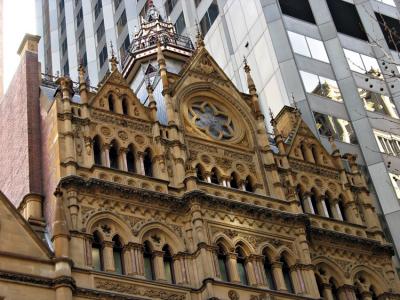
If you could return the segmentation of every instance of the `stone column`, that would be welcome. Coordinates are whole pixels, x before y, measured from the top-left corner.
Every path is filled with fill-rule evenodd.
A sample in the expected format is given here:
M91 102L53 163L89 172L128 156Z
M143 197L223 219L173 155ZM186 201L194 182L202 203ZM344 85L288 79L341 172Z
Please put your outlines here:
M129 243L123 247L122 253L123 263L123 270L125 275L131 275L132 273L132 269L133 265L131 253L131 244Z
M108 144L104 144L102 148L102 162L103 166L110 168L110 166L109 151L110 145Z
M261 287L268 287L264 268L264 261L263 263L264 257L260 255L250 255L249 258L250 259L252 260L254 273L255 276L256 286Z
M368 291L364 291L363 293L362 291L362 300L372 300L372 293Z
M104 241L103 244L103 259L104 271L109 272L115 272L114 260L113 251L113 245L114 243L110 241Z
M323 286L323 291L321 297L323 297L324 300L334 300L333 297L331 285L327 283L324 283Z
M143 250L143 246L140 244L134 243L130 243L130 253L132 264L132 273L128 275L130 275L137 276L141 278L144 278L144 267Z
M127 172L128 170L127 159L126 154L128 150L127 148L120 147L119 152L119 165L120 169Z
M343 221L343 217L340 209L339 204L337 199L336 198L333 202L333 207L332 211L334 215L335 219L342 221Z
M166 281L163 258L164 254L164 252L162 251L153 251L153 262L155 279L158 280Z
M67 192L68 203L68 207L71 218L72 227L71 229L75 230L77 229L78 215L79 208L77 196L77 192L74 190Z
M315 212L314 208L312 204L310 195L306 193L304 196L304 200L303 202L305 209L307 213L315 214Z
M273 277L274 277L277 290L282 291L287 291L287 287L286 287L283 275L282 268L282 263L278 261L274 261L276 262L272 262L272 267Z
M327 205L325 196L321 196L320 199L321 204L323 213L324 213L324 216L329 218L330 217L329 214L327 207L328 204L329 206L329 202Z
M211 183L211 176L210 172L204 172L205 179L207 183Z
M144 162L144 153L142 152L137 152L137 162L136 169L139 175L145 175Z
M338 291L339 299L340 300L355 300L355 294L354 287L349 285L342 285L344 286L339 287Z
M257 286L258 284L256 276L255 267L256 262L255 257L251 255L252 256L247 257L245 263L245 268L249 285L252 286Z
M237 254L232 252L231 253L227 253L227 270L229 275L230 281L236 283L240 283L240 280L237 268Z
M324 196L320 196L318 197L317 195L317 209L320 215L321 213L323 216L327 216L328 214L326 210L326 205L325 207L324 203L325 205Z

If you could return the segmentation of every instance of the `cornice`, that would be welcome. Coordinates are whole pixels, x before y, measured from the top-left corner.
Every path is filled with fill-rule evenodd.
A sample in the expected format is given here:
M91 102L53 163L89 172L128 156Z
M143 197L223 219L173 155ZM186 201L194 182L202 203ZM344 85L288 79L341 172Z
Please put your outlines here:
M341 242L359 246L366 246L368 250L380 255L385 254L393 257L394 253L393 246L389 244L382 244L378 241L366 238L350 235L335 231L328 230L321 228L309 227L308 230L309 235L313 240L313 237L317 237L324 240L329 239L335 240L336 242L340 241Z

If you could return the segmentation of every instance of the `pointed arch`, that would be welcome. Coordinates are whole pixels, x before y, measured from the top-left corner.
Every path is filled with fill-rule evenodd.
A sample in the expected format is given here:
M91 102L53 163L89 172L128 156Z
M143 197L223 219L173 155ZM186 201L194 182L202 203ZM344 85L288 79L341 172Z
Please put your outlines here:
M144 270L144 274L146 279L150 280L154 280L155 278L154 266L153 259L153 250L151 244L148 240L147 240L143 242L143 252Z
M175 283L174 266L171 251L170 246L167 244L163 246L162 251L164 252L163 255L163 260L165 277L166 281L173 284Z
M379 295L383 293L388 290L389 286L382 276L376 272L376 271L369 267L364 265L359 265L354 268L351 272L351 274L350 278L352 278L353 282L355 282L361 277L367 279L370 284L373 283L375 288L375 292Z
M316 188L313 187L311 190L310 195L311 204L312 204L315 214L319 215L323 215L323 212L321 211L320 210L318 203L319 202L318 197L319 199L320 195L316 189Z
M312 262L316 267L316 272L317 272L322 275L326 276L331 279L335 282L337 287L339 287L347 283L345 281L346 276L345 275L342 268L334 261L327 257L319 256L321 257L316 257Z
M227 262L228 258L227 254L228 252L226 246L222 245L224 244L220 242L217 242L217 257L220 279L227 282L231 280L230 279L227 265L228 261Z
M239 189L239 176L236 172L232 172L231 176L230 177L230 187L235 189Z
M135 152L134 145L132 144L130 144L127 149L126 156L127 167L127 171L131 173L136 173L136 169Z
M109 156L110 168L117 169L119 169L119 145L117 141L115 139L111 141L109 151Z
M276 290L276 282L273 274L272 261L272 257L276 257L276 250L271 247L272 246L267 245L262 249L262 254L264 258L264 263L263 263L265 279L266 279L268 287L273 290Z
M199 181L206 181L205 170L203 166L201 166L203 165L199 163L195 166L196 176Z
M222 180L221 182L221 173L217 167L213 167L211 170L210 179L211 177L211 183L217 184L221 184Z
M104 270L103 249L103 241L100 233L97 230L93 232L92 237L91 251L92 265L93 269L97 271L102 271Z
M114 112L115 112L115 96L114 98L113 94L110 93L108 96L107 101L108 99L108 103L109 111Z
M246 258L247 256L244 249L244 245L242 243L238 243L235 248L236 258L236 266L239 277L241 284L246 285L248 285L248 276L246 270Z
M254 192L255 190L255 181L253 177L254 176L248 175L245 180L244 185L245 183L245 191L250 192Z
M113 254L115 273L122 275L123 273L124 275L124 271L123 252L123 244L121 239L119 235L117 234L116 233L112 239L113 245Z
M101 138L97 135L93 138L92 148L93 150L94 164L97 165L103 165L102 156L102 142Z
M280 262L282 266L282 272L284 281L286 288L289 293L295 293L294 286L292 279L290 267L290 263L288 262L288 258L283 252L280 258Z
M144 152L143 156L143 160L144 170L145 176L152 177L153 177L153 157L152 152L150 148L147 148Z
M128 100L126 96L123 96L122 99L121 103L122 107L122 113L125 115L129 115L129 104Z

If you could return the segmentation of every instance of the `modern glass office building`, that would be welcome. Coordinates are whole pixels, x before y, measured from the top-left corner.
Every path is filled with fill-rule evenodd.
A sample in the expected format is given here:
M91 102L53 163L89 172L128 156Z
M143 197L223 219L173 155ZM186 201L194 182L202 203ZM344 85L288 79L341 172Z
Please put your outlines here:
M248 59L263 107L264 113L269 119L269 109L276 113L286 104L298 107L307 123L320 138L328 151L332 150L331 136L343 155L348 152L358 154L357 162L362 165L370 180L370 188L376 199L384 222L399 254L400 250L400 78L399 72L400 0L163 0L153 1L164 16L170 19L179 34L194 38L197 22L205 38L206 46L223 69L242 92L246 89L246 79L243 70L243 58ZM39 32L42 37L40 51L43 73L69 74L73 80L77 77L77 67L80 62L87 67L91 85L97 84L108 70L108 59L111 50L110 41L121 62L128 53L130 44L140 27L141 19L147 12L148 0L36 0Z

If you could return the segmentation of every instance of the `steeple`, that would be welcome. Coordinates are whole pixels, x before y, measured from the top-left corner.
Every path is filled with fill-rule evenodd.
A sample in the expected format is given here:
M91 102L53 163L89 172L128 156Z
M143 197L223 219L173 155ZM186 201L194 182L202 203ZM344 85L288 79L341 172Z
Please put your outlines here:
M245 57L244 58L244 70L246 74L249 93L251 95L252 99L252 105L253 111L257 118L259 117L263 117L260 108L258 96L254 81L251 75L251 71L250 67L247 63L247 61Z
M110 61L109 59L111 66L111 72L113 72L118 69L118 63L119 63L116 57L115 58L114 50L112 42L110 42L111 56Z

